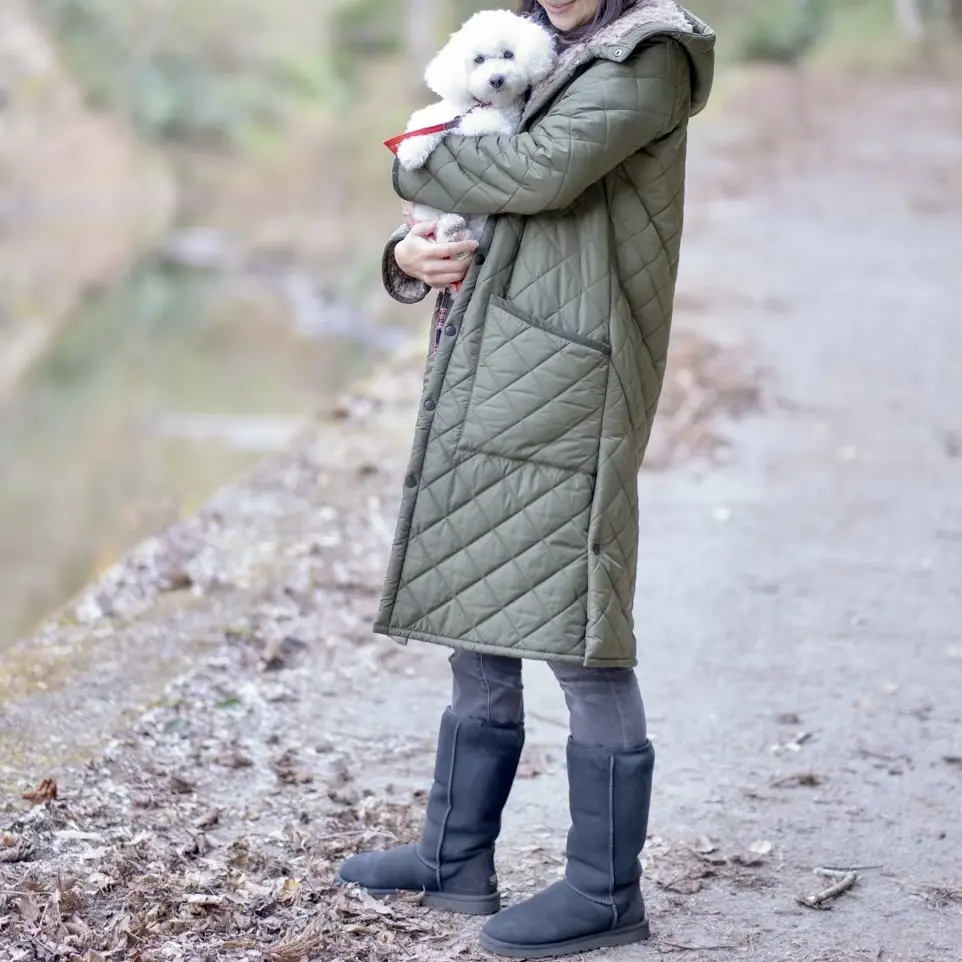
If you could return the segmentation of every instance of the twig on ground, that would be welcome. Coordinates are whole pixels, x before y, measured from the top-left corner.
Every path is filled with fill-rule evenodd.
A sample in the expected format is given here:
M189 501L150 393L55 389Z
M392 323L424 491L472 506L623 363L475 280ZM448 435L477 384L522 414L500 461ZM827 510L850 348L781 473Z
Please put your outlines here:
M828 866L821 866L813 869L813 874L820 877L839 880L857 872L856 868L839 868Z
M884 865L880 864L844 866L823 866L815 870L814 874L823 875L826 877L840 877L849 873L882 868Z
M678 943L665 939L658 939L656 944L666 946L677 951L718 951L722 950L739 948L742 946L733 943L712 945L689 945Z
M316 837L311 841L318 842L337 840L360 836L366 836L370 838L385 838L395 842L400 841L395 835L389 832L370 829L361 829L334 833Z
M841 872L833 869L819 868L814 870L816 875L838 879L834 884L812 895L806 896L797 896L796 900L804 906L815 909L821 909L830 908L823 904L836 898L852 887L860 876L855 871Z
M319 946L323 940L320 922L313 922L300 932L290 936L267 949L267 957L274 962L296 962Z
M771 782L771 786L777 788L806 787L817 787L821 785L825 782L825 777L814 772L809 771L797 773L776 779Z

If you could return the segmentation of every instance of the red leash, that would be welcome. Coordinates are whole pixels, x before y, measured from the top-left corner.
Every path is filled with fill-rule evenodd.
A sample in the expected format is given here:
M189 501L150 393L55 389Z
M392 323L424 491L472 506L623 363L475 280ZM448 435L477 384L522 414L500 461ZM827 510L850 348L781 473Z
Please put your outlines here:
M390 138L382 143L396 156L398 146L404 141L411 138L445 132L454 128L458 125L463 118L463 115L459 115L448 122L414 130L403 133Z
M490 107L489 103L478 101L464 113L444 123L409 131L390 138L382 143L396 156L399 144L410 138L445 132L455 128L469 114L479 107Z

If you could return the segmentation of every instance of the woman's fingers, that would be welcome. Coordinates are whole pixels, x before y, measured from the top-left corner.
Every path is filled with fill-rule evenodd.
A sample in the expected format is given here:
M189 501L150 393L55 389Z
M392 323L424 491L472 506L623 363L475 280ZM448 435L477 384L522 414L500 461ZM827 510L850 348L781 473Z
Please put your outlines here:
M395 259L401 269L410 276L415 277L436 288L443 288L463 280L468 270L470 262L469 257L478 247L477 241L471 240L442 244L437 244L427 239L434 232L436 224L432 222L422 222L414 225L407 236L399 242L395 249Z
M463 275L452 273L432 275L428 282L431 287L445 287L459 282L463 280Z
M465 272L459 271L440 271L426 276L425 280L431 287L442 288L459 282L464 279Z
M465 260L447 259L432 259L424 265L425 271L437 276L444 275L446 276L452 274L460 278L467 274L469 266L469 262Z
M409 233L419 237L424 237L433 233L436 227L436 221L422 221L414 224L409 228Z

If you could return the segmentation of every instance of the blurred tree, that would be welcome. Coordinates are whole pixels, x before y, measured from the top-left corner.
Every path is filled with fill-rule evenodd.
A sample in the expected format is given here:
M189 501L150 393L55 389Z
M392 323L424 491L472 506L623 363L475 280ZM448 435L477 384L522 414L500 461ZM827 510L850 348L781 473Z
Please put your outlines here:
M743 59L750 60L794 64L806 55L825 34L832 14L831 0L770 0L763 4L757 5L753 13L747 16L740 42L740 51Z
M913 41L921 40L925 33L925 25L920 0L894 0L894 9L896 20L903 34Z
M407 6L405 22L405 44L407 57L420 69L430 60L437 48L442 19L442 4L437 0L407 0Z
M958 30L962 30L962 0L893 0L895 19L903 35L914 41L920 41L928 34L938 29L938 23L947 21Z

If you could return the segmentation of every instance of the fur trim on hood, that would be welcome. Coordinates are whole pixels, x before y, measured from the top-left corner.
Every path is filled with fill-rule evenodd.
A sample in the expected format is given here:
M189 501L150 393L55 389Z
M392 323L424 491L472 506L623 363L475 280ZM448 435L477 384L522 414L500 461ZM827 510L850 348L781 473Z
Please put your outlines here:
M562 50L552 74L533 90L529 103L539 101L576 67L589 58L625 59L641 41L663 33L675 37L684 44L692 61L692 112L697 113L706 103L711 86L713 73L713 54L715 34L708 26L674 0L640 0L617 20L588 37Z

